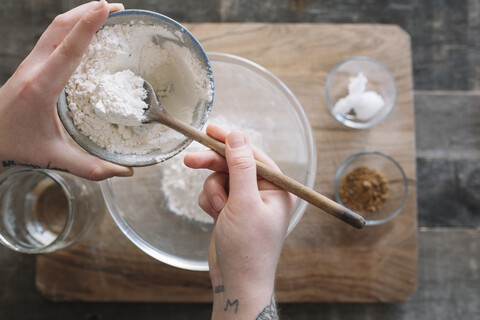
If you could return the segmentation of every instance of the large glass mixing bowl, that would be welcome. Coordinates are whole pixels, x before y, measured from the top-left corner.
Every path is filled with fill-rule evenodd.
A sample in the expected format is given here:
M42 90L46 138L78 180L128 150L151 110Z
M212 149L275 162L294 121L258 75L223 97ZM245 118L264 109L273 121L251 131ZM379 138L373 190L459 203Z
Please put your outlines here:
M209 53L216 83L214 104L210 118L211 123L221 119L220 125L230 124L235 129L244 130L247 135L252 132L256 133L262 149L279 165L283 173L311 188L313 187L316 173L316 149L310 124L299 102L290 90L276 77L264 68L248 60L232 55L217 53ZM208 271L208 249L213 224L199 222L172 212L168 205L169 199L163 191L164 178L169 166L179 166L171 159L163 163L149 167L135 168L135 176L127 178L112 178L102 183L102 191L110 213L124 234L137 246L147 254L167 264L184 269L204 271ZM308 203L302 200L298 200L288 231L291 232L302 216ZM201 190L191 189L187 183L186 202L188 197L196 199ZM184 153L180 153L176 157L183 157ZM248 138L255 143L255 137Z

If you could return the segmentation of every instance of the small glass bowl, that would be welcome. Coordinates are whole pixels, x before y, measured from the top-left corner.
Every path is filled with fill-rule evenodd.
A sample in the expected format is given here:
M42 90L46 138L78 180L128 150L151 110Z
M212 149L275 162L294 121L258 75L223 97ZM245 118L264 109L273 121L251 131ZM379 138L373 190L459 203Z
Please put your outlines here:
M336 174L334 182L334 189L336 201L340 204L349 207L342 200L340 196L339 189L341 181L353 170L360 167L366 167L374 169L383 175L387 181L388 191L388 195L384 204L380 207L378 211L371 213L365 213L357 212L366 219L366 226L370 226L379 225L391 220L398 215L404 206L407 198L407 181L405 173L397 161L388 155L377 151L364 151L356 154L348 158L339 168Z
M335 67L330 73L327 79L326 88L326 98L328 106L333 116L341 123L348 127L359 129L365 129L377 125L386 119L396 105L397 93L397 89L395 80L392 74L386 66L379 61L366 57L353 57L342 62ZM360 72L368 79L365 91L372 91L376 92L382 97L385 102L385 106L376 114L371 118L367 120L361 120L350 114L340 114L335 111L334 107L338 100L347 96L348 92L349 79L353 77L357 77Z

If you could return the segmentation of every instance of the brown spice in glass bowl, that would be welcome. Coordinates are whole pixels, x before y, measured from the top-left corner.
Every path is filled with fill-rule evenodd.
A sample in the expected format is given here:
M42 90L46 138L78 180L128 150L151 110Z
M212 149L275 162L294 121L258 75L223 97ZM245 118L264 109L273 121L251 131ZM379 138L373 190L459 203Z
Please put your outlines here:
M355 211L363 213L372 213L378 211L388 198L388 185L384 176L376 170L368 167L363 166L354 169L345 176L340 183L339 190L339 194L342 201L346 206Z

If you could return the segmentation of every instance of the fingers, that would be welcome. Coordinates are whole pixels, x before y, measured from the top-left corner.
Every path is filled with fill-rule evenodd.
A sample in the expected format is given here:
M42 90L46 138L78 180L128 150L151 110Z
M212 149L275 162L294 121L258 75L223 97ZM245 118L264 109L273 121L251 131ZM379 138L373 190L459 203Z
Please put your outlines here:
M29 56L29 58L43 61L47 59L50 54L54 51L79 20L99 2L93 2L93 1L74 8L69 11L62 14L58 15L44 32Z
M124 5L121 3L109 3L108 6L110 14L112 12L120 11L125 9Z
M93 6L89 6L88 9L80 19L76 23L68 34L58 46L50 55L44 65L43 71L44 75L43 79L48 79L44 85L48 88L52 88L59 93L78 66L86 49L95 33L105 21L108 15L108 7L105 1L103 0L95 2Z
M51 53L56 49L80 19L96 6L99 5L105 5L100 1L92 1L74 8L69 11L57 16L45 31L40 38L29 57L37 60L46 60ZM123 4L119 3L112 3L107 5L108 12L112 12L124 10Z
M225 150L229 173L229 185L231 197L238 197L238 200L246 201L259 199L256 170L256 166L252 149L248 143L244 134L239 131L232 131L227 137Z
M185 155L184 160L184 164L188 167L195 169L208 169L213 171L222 172L228 172L228 167L225 158L219 154L214 151L210 150L205 150L207 151L202 151L190 154Z
M202 168L215 171L226 172L229 170L224 157L213 151L209 150L191 154L187 154L184 159L184 163L189 167L196 169ZM206 130L207 134L216 139L224 143L229 133L230 132L214 124L210 124ZM267 155L261 150L253 146L252 147L255 159L267 165L280 172L281 171L277 164Z
M213 173L205 180L204 187L202 191L199 196L198 203L201 208L207 213L216 221L220 212L223 208L227 200L227 194L226 190L228 186L228 175L223 173Z
M59 148L51 153L52 157L55 161L51 163L51 167L66 169L71 173L77 176L96 181L103 180L115 176L129 176L133 175L133 170L132 168L120 166L100 159L75 148L75 147L62 145L62 148Z
M190 154L188 154L184 157L184 161L185 165L191 168L197 169L201 168L221 172L228 172L228 167L225 158L216 152L211 150L207 150ZM206 133L217 140L223 142L225 142L227 135L230 132L214 124L209 124L206 129Z
M206 129L206 133L210 136L221 142L225 142L227 137L230 132L230 131L227 130L217 125L213 124L209 124Z

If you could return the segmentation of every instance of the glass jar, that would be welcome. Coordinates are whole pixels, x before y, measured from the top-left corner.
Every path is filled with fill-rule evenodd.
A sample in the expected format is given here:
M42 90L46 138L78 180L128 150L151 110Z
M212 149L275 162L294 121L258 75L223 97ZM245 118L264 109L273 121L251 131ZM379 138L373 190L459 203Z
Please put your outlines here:
M88 235L95 227L99 226L105 212L105 206L99 185L95 182L80 178L64 172L43 169L21 168L12 168L0 174L0 242L8 248L25 253L46 253L56 251L67 247L77 242Z

